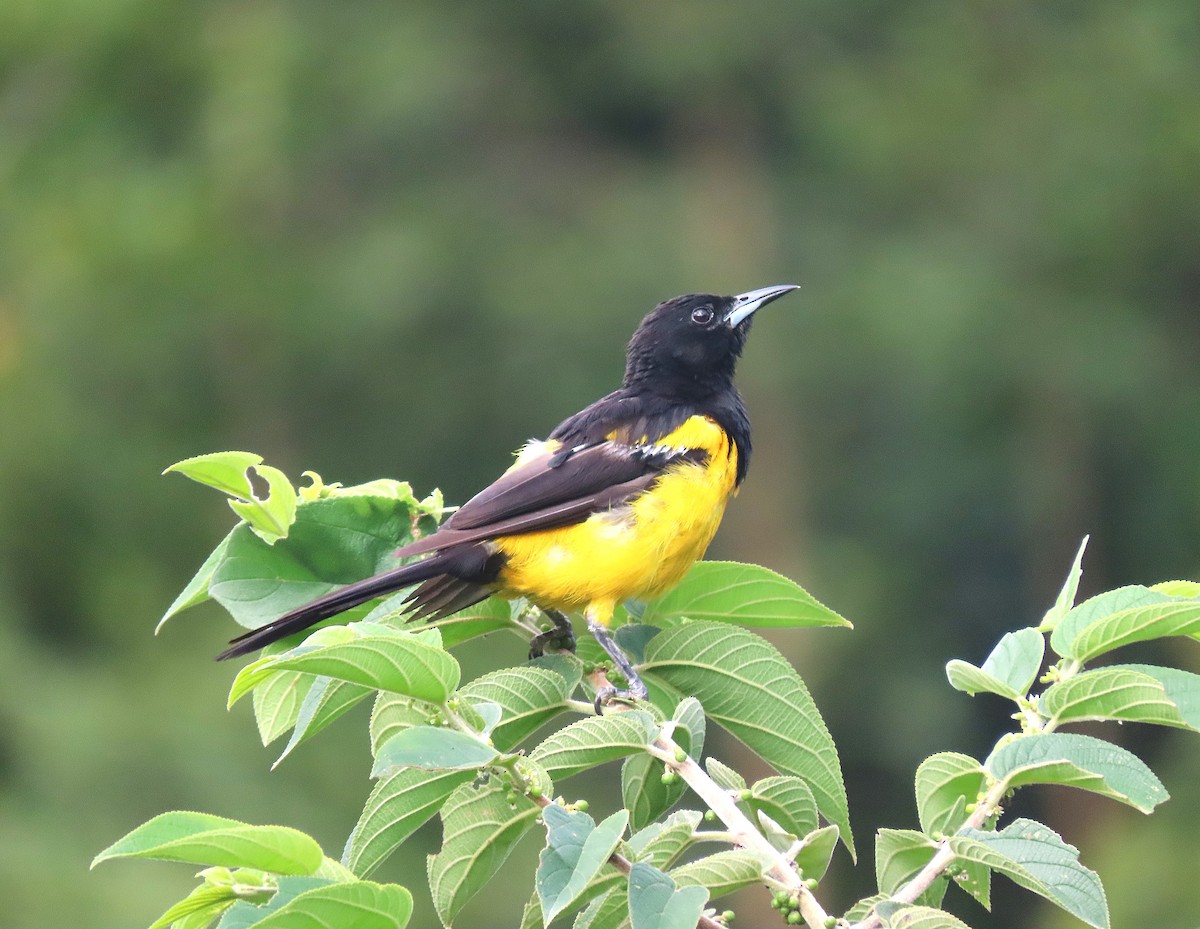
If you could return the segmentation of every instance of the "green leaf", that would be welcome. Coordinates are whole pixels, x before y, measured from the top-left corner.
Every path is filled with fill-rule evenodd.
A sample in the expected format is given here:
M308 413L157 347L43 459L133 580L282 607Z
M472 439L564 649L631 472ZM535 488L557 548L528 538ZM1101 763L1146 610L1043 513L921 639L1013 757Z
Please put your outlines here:
M634 834L629 841L630 848L637 859L651 864L660 869L670 868L690 845L692 837L702 818L700 813L692 810L682 810L674 813L664 821L654 823Z
M1080 545L1066 579L1054 605L1046 612L1038 628L1042 632L1048 632L1054 630L1064 617L1073 607L1082 575L1082 559L1090 537L1085 535Z
M257 905L249 899L241 899L226 911L216 929L247 929L277 910L300 894L336 882L330 879L315 876L299 877L279 877L277 891L265 902ZM177 925L172 929L182 929Z
M886 919L886 925L891 929L971 929L965 923L945 911L931 907L896 903L888 900L877 904L876 911Z
M348 840L341 862L362 878L367 876L412 834L439 811L446 800L457 788L472 781L475 771L430 772L419 769L403 769L379 781L372 792Z
M628 924L629 913L627 889L623 886L612 888L591 901L586 908L579 913L573 925L573 929L621 929Z
M256 723L262 744L268 745L294 726L299 716L300 709L308 692L316 679L315 675L292 672L270 672L253 686L253 706Z
M492 763L500 753L473 736L457 730L427 726L418 726L403 730L387 740L379 749L371 776L378 777L398 768L415 767L427 770L474 770Z
M852 627L847 620L818 602L794 582L764 567L733 562L703 561L695 564L682 581L665 596L647 604L642 620L645 624L667 625L681 618L729 623L761 628L835 626Z
M1027 628L1005 634L981 667L981 671L1001 681L1017 694L1025 696L1037 677L1044 657L1045 647L1045 638L1037 629Z
M965 754L945 752L928 757L917 769L915 781L916 799L920 824L923 832L929 835L955 832L963 822L955 816L955 810L961 810L966 803L976 802L977 795L985 788L986 773L982 765L975 759Z
M1082 866L1078 860L1078 850L1067 844L1052 830L1041 824L1021 817L999 832L970 830L949 839L953 851L958 856L1004 874L1016 883L1039 894L1083 921L1100 929L1108 929L1109 920L1104 891L1096 873Z
M508 786L494 779L482 788L467 783L453 792L442 809L443 831L443 850L428 859L428 879L434 906L444 926L449 927L462 908L494 875L520 839L535 823L541 808L520 795L511 806L507 798Z
M1158 681L1163 687L1167 697L1174 703L1181 717L1189 728L1200 729L1200 675L1194 673L1173 668L1142 664L1112 665L1113 670L1127 670L1147 675Z
M684 810L675 812L665 820L656 822L637 832L629 840L625 852L631 859L643 862L664 871L673 866L691 845L694 833L701 820L701 814L695 811ZM599 877L591 883L579 902L592 899L576 920L575 926L595 929L626 926L629 915L627 878L613 867L604 866Z
M321 865L312 876L324 878L331 882L337 883L356 880L357 876L349 869L336 860L326 856Z
M708 757L704 763L707 773L724 790L747 790L748 784L739 772L721 762L716 757Z
M1172 597L1191 599L1200 599L1200 582L1184 580L1173 580L1158 583L1151 586L1151 590L1165 594Z
M403 499L378 496L338 496L317 500L299 507L287 537L269 546L245 525L235 528L229 537L228 546L209 583L209 594L226 608L240 625L255 629L335 588L395 567L394 549L411 538L412 506Z
M444 703L459 683L460 671L457 661L443 649L410 634L398 632L390 634L365 635L352 640L298 653L289 653L273 660L269 666L276 670L289 670L327 676L372 688L401 694L436 704Z
M580 720L552 734L532 751L530 757L559 779L566 779L592 767L645 750L656 736L658 728L651 717L643 711L629 711Z
M500 723L493 732L493 738L498 746L510 750L566 709L566 702L580 680L581 666L577 661L573 665L563 664L563 668L574 667L573 680L556 671L534 666L504 669L483 676L461 687L458 696L468 699L493 702L499 705L503 711Z
M845 790L835 745L804 683L786 659L771 644L752 632L716 623L692 622L666 630L649 643L642 674L663 679L680 691L697 697L710 719L724 727L782 773L799 776L808 782L822 815L840 828L841 839L854 855Z
M215 920L238 899L231 886L221 886L203 883L192 890L187 896L170 907L150 925L148 929L162 929L190 916L200 917L202 913L208 921Z
M227 501L231 509L247 523L251 530L270 545L285 537L296 516L298 503L296 490L283 472L276 468L259 464L255 470L268 483L268 495L263 499L254 494L247 500L231 499Z
M1046 690L1040 701L1041 712L1050 718L1055 726L1085 720L1113 720L1150 723L1194 729L1181 714L1177 705L1168 695L1161 681L1143 672L1120 667L1107 667L1081 673L1055 684Z
M1181 602L1165 594L1140 585L1131 585L1104 592L1087 600L1071 609L1058 624L1051 635L1050 643L1053 650L1062 657L1077 658L1075 640L1085 628L1101 620L1144 608Z
M532 896L527 900L522 913L522 918L519 925L519 929L542 929L544 922L542 916L542 910L540 901L535 890Z
M217 566L225 556L230 537L228 534L209 555L193 577L172 603L155 627L154 633L157 635L166 622L180 612L209 599L209 584Z
M254 490L248 476L249 469L262 463L262 456L252 453L231 451L200 455L175 463L164 470L162 474L179 473L193 480L245 501L254 497Z
M889 900L886 894L876 894L860 899L845 913L844 918L847 922L856 923L866 918L876 906Z
M618 627L615 632L615 638L617 643L628 657L636 664L644 660L645 648L651 639L662 631L660 627L639 623L631 623Z
M633 865L629 878L629 911L632 929L681 929L695 926L709 897L708 891L702 887L687 887L677 890L674 879L648 864L639 861Z
M584 812L570 813L555 803L544 808L542 816L548 832L547 846L541 853L536 874L536 885L544 920L547 925L559 914L576 902L619 844L628 820L628 812L621 810L604 820L599 826Z
M1170 636L1200 636L1200 601L1185 600L1149 605L1123 610L1093 621L1082 629L1071 641L1067 649L1071 653L1065 657L1085 662L1097 656L1132 643Z
M820 880L827 870L838 839L838 826L830 825L814 831L803 837L803 844L794 857L794 862L806 878Z
M630 822L633 829L640 829L652 822L677 803L687 787L681 779L668 784L662 784L661 776L664 772L664 765L648 754L640 753L628 757L622 766L621 783L624 806L630 811ZM673 740L692 757L699 757L703 751L705 735L705 718L700 702L690 697L678 702L673 715L676 726L673 732Z
M917 770L915 784L919 820L924 833L931 836L955 833L966 820L965 806L969 803L975 803L986 787L987 773L977 759L958 753L938 753L925 760ZM976 865L968 863L963 865L961 874L955 882L958 887L975 897L984 907L990 909L990 872Z
M769 816L788 832L797 837L803 837L818 827L818 812L814 796L807 782L800 778L792 776L773 776L757 781L751 788L750 806Z
M956 658L947 664L946 671L950 683L954 688L972 695L982 692L993 693L1018 702L1025 696L1036 678L1043 659L1045 642L1042 634L1036 629L1028 628L1004 635L980 668Z
M292 736L282 752L272 765L272 769L279 765L300 743L314 736L354 706L371 695L373 691L367 687L321 676L314 679L298 709Z
M398 885L357 881L331 884L301 893L254 924L250 929L404 929L412 915L412 898L407 889Z
M980 668L960 659L953 659L946 664L946 676L951 686L955 689L973 696L982 693L993 693L1015 701L1020 697L1000 681L984 673Z
M126 835L93 858L91 867L111 858L146 858L199 864L254 868L281 874L310 874L320 866L324 856L316 842L304 833L283 826L257 826L203 813L178 811L160 814Z
M930 838L922 833L911 830L880 829L877 835L875 850L875 863L878 888L885 894L895 893L904 883L922 869L932 858L938 845Z
M671 871L670 876L678 887L699 886L708 889L711 901L740 889L760 883L764 872L772 866L761 854L741 849L733 849L719 852L683 865Z
M388 738L410 727L429 725L433 722L441 719L441 715L432 709L428 704L403 695L379 691L373 705L369 728L372 752L372 757L377 756L379 748Z
M1166 789L1155 775L1140 759L1121 747L1092 737L1078 734L1052 733L1022 736L995 750L984 765L997 779L1006 781L1011 788L1037 783L1056 784L1084 789L1121 801L1147 814L1169 797Z
M572 924L572 929L627 929L629 922L627 891L622 887L613 887L592 900L576 916ZM540 929L540 922L536 929Z

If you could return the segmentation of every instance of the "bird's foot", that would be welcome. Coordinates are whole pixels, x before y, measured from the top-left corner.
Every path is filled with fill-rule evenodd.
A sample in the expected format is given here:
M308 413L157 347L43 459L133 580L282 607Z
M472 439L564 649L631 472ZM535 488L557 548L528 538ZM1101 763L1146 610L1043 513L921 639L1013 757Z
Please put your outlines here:
M557 610L543 610L542 612L552 621L553 627L535 636L530 640L529 657L531 661L544 655L547 646L574 654L576 650L576 640L573 628L569 619L566 615Z
M602 713L601 707L616 701L630 703L648 698L648 691L629 659L617 644L608 629L589 617L588 626L591 633L611 659L617 672L625 678L628 690L620 690L609 684L606 676L601 676L596 692L595 708L598 714Z
M608 683L597 690L594 705L597 715L603 715L603 708L614 703L621 703L633 706L640 700L646 700L648 696L648 691L643 682L635 674L633 679L629 681L629 689L620 689Z

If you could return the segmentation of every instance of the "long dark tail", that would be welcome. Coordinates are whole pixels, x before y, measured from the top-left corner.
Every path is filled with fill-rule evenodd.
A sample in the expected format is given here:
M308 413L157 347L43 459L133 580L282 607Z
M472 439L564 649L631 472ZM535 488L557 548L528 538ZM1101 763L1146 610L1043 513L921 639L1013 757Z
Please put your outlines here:
M481 546L467 546L447 549L421 561L408 564L338 589L288 613L273 622L232 639L229 648L217 655L217 660L224 660L249 653L287 636L305 629L323 620L382 595L416 584L449 575L448 580L463 581L474 587L472 574L477 573L480 556L487 557ZM411 598L413 608L420 608L420 598ZM477 600L486 597L488 590L481 588Z

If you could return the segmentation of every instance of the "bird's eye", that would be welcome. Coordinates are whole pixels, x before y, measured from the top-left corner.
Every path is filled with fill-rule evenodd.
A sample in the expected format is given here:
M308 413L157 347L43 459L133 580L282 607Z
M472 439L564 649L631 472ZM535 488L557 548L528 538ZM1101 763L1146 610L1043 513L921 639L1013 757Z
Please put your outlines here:
M692 311L691 320L695 323L702 325L706 325L712 321L714 317L713 309L709 306L705 305L697 308Z

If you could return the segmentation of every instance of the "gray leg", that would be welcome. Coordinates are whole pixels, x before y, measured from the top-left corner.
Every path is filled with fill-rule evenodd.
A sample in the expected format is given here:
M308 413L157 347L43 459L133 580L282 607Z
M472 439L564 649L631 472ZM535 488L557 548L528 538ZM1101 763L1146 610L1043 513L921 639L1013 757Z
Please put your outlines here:
M558 649L567 651L573 654L576 649L576 640L570 619L560 611L552 609L542 609L541 612L554 623L554 628L535 636L530 642L529 658L534 659L543 656L546 646L553 646Z
M615 667L628 681L628 690L622 691L610 686L601 690L596 696L595 705L598 714L602 712L602 706L613 700L643 700L648 698L648 690L636 672L628 658L614 640L607 628L589 616L588 621L589 631L613 661Z

